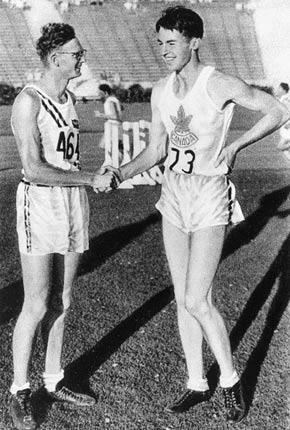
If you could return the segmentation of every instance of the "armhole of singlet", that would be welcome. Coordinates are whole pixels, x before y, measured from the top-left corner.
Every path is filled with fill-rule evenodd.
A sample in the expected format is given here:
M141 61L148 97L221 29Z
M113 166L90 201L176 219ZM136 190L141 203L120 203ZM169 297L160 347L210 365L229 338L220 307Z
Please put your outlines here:
M203 81L204 86L204 90L207 97L212 106L217 112L221 114L224 113L224 109L219 109L217 105L214 102L209 94L208 89L208 83L209 79L213 72L214 72L215 68L211 66L208 66L209 68L204 79L204 83Z

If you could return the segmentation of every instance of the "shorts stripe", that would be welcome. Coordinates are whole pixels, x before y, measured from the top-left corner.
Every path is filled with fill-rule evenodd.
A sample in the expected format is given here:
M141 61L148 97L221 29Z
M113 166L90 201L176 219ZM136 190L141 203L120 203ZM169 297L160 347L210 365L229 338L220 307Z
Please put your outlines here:
M25 228L26 242L26 246L27 252L31 252L32 247L31 242L31 233L30 214L30 205L28 192L29 190L29 185L25 185L24 194L24 220Z
M228 193L228 223L231 223L232 219L233 211L233 203L232 188L230 184L230 181L228 177L227 176Z

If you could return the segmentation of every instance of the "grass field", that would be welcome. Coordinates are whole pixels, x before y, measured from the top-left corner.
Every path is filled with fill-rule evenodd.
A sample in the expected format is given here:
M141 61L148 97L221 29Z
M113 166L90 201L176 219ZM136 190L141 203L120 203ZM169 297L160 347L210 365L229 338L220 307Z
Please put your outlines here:
M164 408L183 388L186 375L185 363L178 334L176 320L176 308L161 238L161 220L154 206L160 194L160 187L139 186L131 190L119 190L110 194L95 195L88 189L91 211L90 236L90 250L84 255L75 287L72 307L67 323L63 358L66 374L73 383L94 392L98 399L96 408L80 411L43 403L41 429L48 430L78 429L83 430L223 430L227 429L280 430L289 429L289 400L290 336L289 327L290 245L289 226L290 203L289 168L273 144L277 136L272 137L241 154L232 176L246 220L229 231L214 288L217 305L227 322L236 364L245 383L249 412L243 423L232 425L225 423L216 367L211 353L206 346L204 350L207 373L211 386L216 388L211 400L180 416L172 416L165 413ZM16 317L23 299L22 284L15 230L15 194L20 175L20 163L7 121L11 110L4 107L1 111L0 164L0 235L0 346L0 396L0 430L12 429L8 410L9 392L12 375L11 339ZM97 144L102 124L94 124L88 116L91 106L80 107L80 114L85 124L83 136L83 165L92 170L101 164L103 155ZM41 385L44 357L41 341L38 337L31 366L32 386L36 391ZM129 119L149 116L148 106L129 106L125 112ZM235 120L230 139L250 122L246 115ZM41 391L37 390L35 398L41 400Z

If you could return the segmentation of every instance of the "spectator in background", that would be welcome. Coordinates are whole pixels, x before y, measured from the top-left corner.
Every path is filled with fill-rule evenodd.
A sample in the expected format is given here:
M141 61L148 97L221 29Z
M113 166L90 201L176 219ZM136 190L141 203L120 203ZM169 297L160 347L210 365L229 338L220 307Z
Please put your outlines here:
M280 130L280 140L278 144L278 149L280 149L288 160L290 160L290 121L288 121ZM290 101L289 86L286 82L281 82L278 87L275 93L276 96L287 108L290 112Z
M99 87L101 97L101 101L103 102L104 107L104 111L103 113L98 110L95 110L95 116L98 118L102 118L108 121L112 124L120 124L121 122L122 107L117 97L112 94L112 90L110 86L106 84L101 84ZM105 148L105 136L103 133L100 143L100 148Z
M275 92L276 97L280 99L280 101L283 101L288 98L289 100L289 86L287 83L283 82L281 82L277 88Z

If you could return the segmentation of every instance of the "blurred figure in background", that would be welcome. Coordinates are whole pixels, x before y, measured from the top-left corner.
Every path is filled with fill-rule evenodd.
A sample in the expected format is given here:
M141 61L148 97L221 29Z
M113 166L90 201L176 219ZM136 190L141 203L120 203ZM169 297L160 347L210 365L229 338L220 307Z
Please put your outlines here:
M277 146L283 153L285 157L289 160L290 160L290 121L288 121L280 130L280 140ZM290 112L290 99L289 86L286 82L281 82L278 87L275 93L276 96L287 108Z
M120 102L114 94L113 96L111 87L107 84L101 84L99 87L101 99L104 108L104 112L100 112L99 110L95 110L95 116L98 118L102 118L108 121L112 124L116 124L121 125L122 108ZM100 141L100 147L105 149L105 132Z

